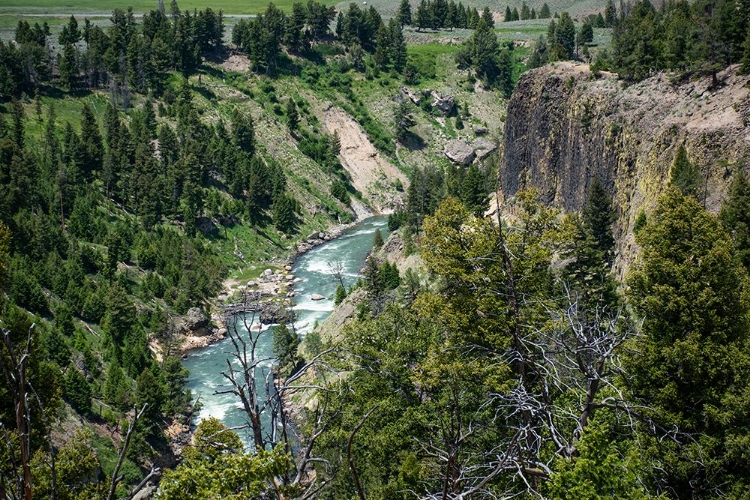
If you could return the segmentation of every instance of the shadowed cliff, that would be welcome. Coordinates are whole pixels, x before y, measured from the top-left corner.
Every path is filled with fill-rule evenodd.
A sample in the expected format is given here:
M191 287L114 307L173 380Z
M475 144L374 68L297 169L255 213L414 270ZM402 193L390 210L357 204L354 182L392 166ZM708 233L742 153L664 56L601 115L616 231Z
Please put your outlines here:
M736 66L720 74L720 87L711 89L711 77L673 84L667 76L661 74L626 88L611 74L603 73L596 79L585 64L558 63L524 73L509 103L501 178L503 196L510 197L523 187L534 187L540 191L542 201L571 210L578 209L584 204L590 181L597 175L612 195L618 218L615 227L620 262L629 262L634 254L632 228L640 209L648 212L668 183L670 168L680 145L684 145L689 158L700 170L704 181L699 198L710 211L718 211L734 172L750 164L750 97L747 76L737 75Z

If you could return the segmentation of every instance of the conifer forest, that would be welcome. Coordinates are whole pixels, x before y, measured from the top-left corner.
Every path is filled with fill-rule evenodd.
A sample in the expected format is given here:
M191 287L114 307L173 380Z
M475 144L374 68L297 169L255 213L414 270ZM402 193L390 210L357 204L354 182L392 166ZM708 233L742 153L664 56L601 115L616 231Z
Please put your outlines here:
M750 487L750 0L507 0L332 1L138 0L127 2L8 0L0 14L0 500L365 499L749 499Z

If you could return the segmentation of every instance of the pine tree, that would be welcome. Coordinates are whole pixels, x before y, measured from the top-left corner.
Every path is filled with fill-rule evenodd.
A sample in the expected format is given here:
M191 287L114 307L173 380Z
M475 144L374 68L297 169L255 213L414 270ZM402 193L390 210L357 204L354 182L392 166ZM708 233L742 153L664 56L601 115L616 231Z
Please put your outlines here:
M399 73L403 72L407 62L407 49L401 25L394 19L389 20L390 38L390 52L389 56L394 69Z
M484 19L485 24L491 28L489 29L494 29L494 20L492 14L489 9L488 7L485 7L482 12L481 17L483 21Z
M604 16L605 26L611 28L617 25L617 11L613 0L609 0L605 8L605 12Z
M294 232L297 224L297 202L287 194L282 194L276 198L273 204L273 223L276 228L281 231L288 234Z
M506 6L505 14L504 15L503 22L508 22L512 21L512 14L511 10L509 6Z
M334 299L334 303L336 306L340 305L347 296L347 293L345 288L340 284L339 284L336 289Z
M724 201L720 213L720 219L725 229L731 236L737 257L750 272L750 183L742 169L735 176L730 186L729 195Z
M289 372L293 370L299 359L297 352L300 342L299 336L286 325L282 323L274 327L273 338L273 350L281 365L285 372Z
M640 260L628 278L631 303L642 322L641 330L643 337L625 366L634 399L646 412L649 423L640 428L646 458L659 473L662 488L678 497L711 497L716 488L732 483L738 492L747 488L748 457L739 458L737 444L749 440L747 411L741 409L746 399L750 369L745 348L748 337L747 273L734 258L732 244L716 217L706 212L693 196L687 196L672 186L660 199L646 229L637 233L636 240L643 249Z
M531 15L530 10L528 6L525 1L522 3L522 7L520 13L520 19L522 20L526 20L531 19Z
M399 5L398 12L398 21L401 26L412 25L412 17L411 6L409 0L401 0Z
M748 26L748 31L747 35L745 39L744 48L743 59L742 57L740 72L743 74L750 74L750 23Z
M690 195L697 198L701 182L700 172L696 166L689 161L684 145L681 145L678 150L670 172L670 184L676 187L685 195Z
M539 19L547 19L551 17L551 13L549 7L545 2L539 12Z
M108 370L103 389L104 398L107 403L113 405L119 409L126 410L129 402L129 387L124 374L116 359L110 365Z
M612 225L616 218L612 205L611 197L605 189L598 176L595 176L590 186L587 201L582 210L583 220L585 225L590 231L596 242L598 247L604 256L605 261L609 266L613 263L615 242L612 230Z
M555 46L559 46L562 50L557 55L557 60L568 60L574 58L576 45L575 41L576 37L576 33L575 26L570 16L567 12L563 12L556 26L555 35L556 42Z
M286 110L286 117L287 125L291 133L295 133L297 131L299 124L299 116L297 108L294 101L291 96L287 99Z
M415 22L418 31L424 30L426 28L431 27L431 11L426 0L421 0L416 10L415 15L414 24Z
M146 409L143 414L144 419L143 424L148 428L157 423L157 420L161 413L162 402L164 398L162 387L158 380L149 368L143 370L136 380L135 399L135 404L139 409L146 405Z
M376 229L373 239L373 244L372 248L374 252L381 249L384 243L383 237L381 232L380 229Z
M90 387L83 376L75 366L71 365L67 368L64 382L65 398L73 408L83 416L87 416L91 413L92 403L92 392Z
M411 113L411 104L405 99L401 98L396 105L394 112L395 135L398 140L402 142L407 138L410 133L409 129L416 124L416 122Z
M488 205L487 194L484 185L484 179L479 169L476 164L471 164L464 175L460 190L460 198L469 211L478 217L483 217Z

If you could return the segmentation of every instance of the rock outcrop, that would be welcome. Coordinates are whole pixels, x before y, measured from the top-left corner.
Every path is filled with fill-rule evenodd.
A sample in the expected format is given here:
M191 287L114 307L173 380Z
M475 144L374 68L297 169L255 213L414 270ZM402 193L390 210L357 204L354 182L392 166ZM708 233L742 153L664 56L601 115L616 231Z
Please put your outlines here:
M615 229L621 261L629 261L634 254L632 228L639 211L650 209L668 184L669 171L679 146L684 144L690 161L699 166L704 176L703 199L710 210L717 211L734 172L750 163L750 93L747 87L750 77L738 75L736 66L719 74L720 88L712 89L710 76L685 83L673 84L667 75L661 74L627 88L613 75L605 73L596 78L585 64L559 63L527 72L522 77L509 103L504 142L504 157L501 173L503 195L509 198L525 185L540 190L542 201L573 210L584 205L591 180L597 175L611 193L618 216Z
M473 147L465 141L460 139L456 139L449 142L445 145L444 154L452 161L460 165L469 165L476 157L476 153Z

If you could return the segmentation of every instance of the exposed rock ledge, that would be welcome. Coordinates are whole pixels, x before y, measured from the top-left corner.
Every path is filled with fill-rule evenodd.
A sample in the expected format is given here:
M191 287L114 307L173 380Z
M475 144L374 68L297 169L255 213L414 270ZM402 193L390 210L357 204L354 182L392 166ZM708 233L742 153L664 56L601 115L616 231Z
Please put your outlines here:
M698 165L704 176L704 197L709 210L717 211L735 171L750 163L750 94L747 86L750 77L738 75L736 66L719 73L720 88L712 89L710 76L688 82L672 83L670 75L661 74L626 88L613 75L605 73L597 80L585 64L557 63L524 73L509 103L505 130L504 157L501 173L503 196L511 196L524 186L532 186L540 190L542 201L570 209L579 209L585 201L589 183L597 175L613 195L618 217L615 227L620 263L626 265L636 254L631 229L640 210L649 210L667 184L677 148L684 144L690 161Z

